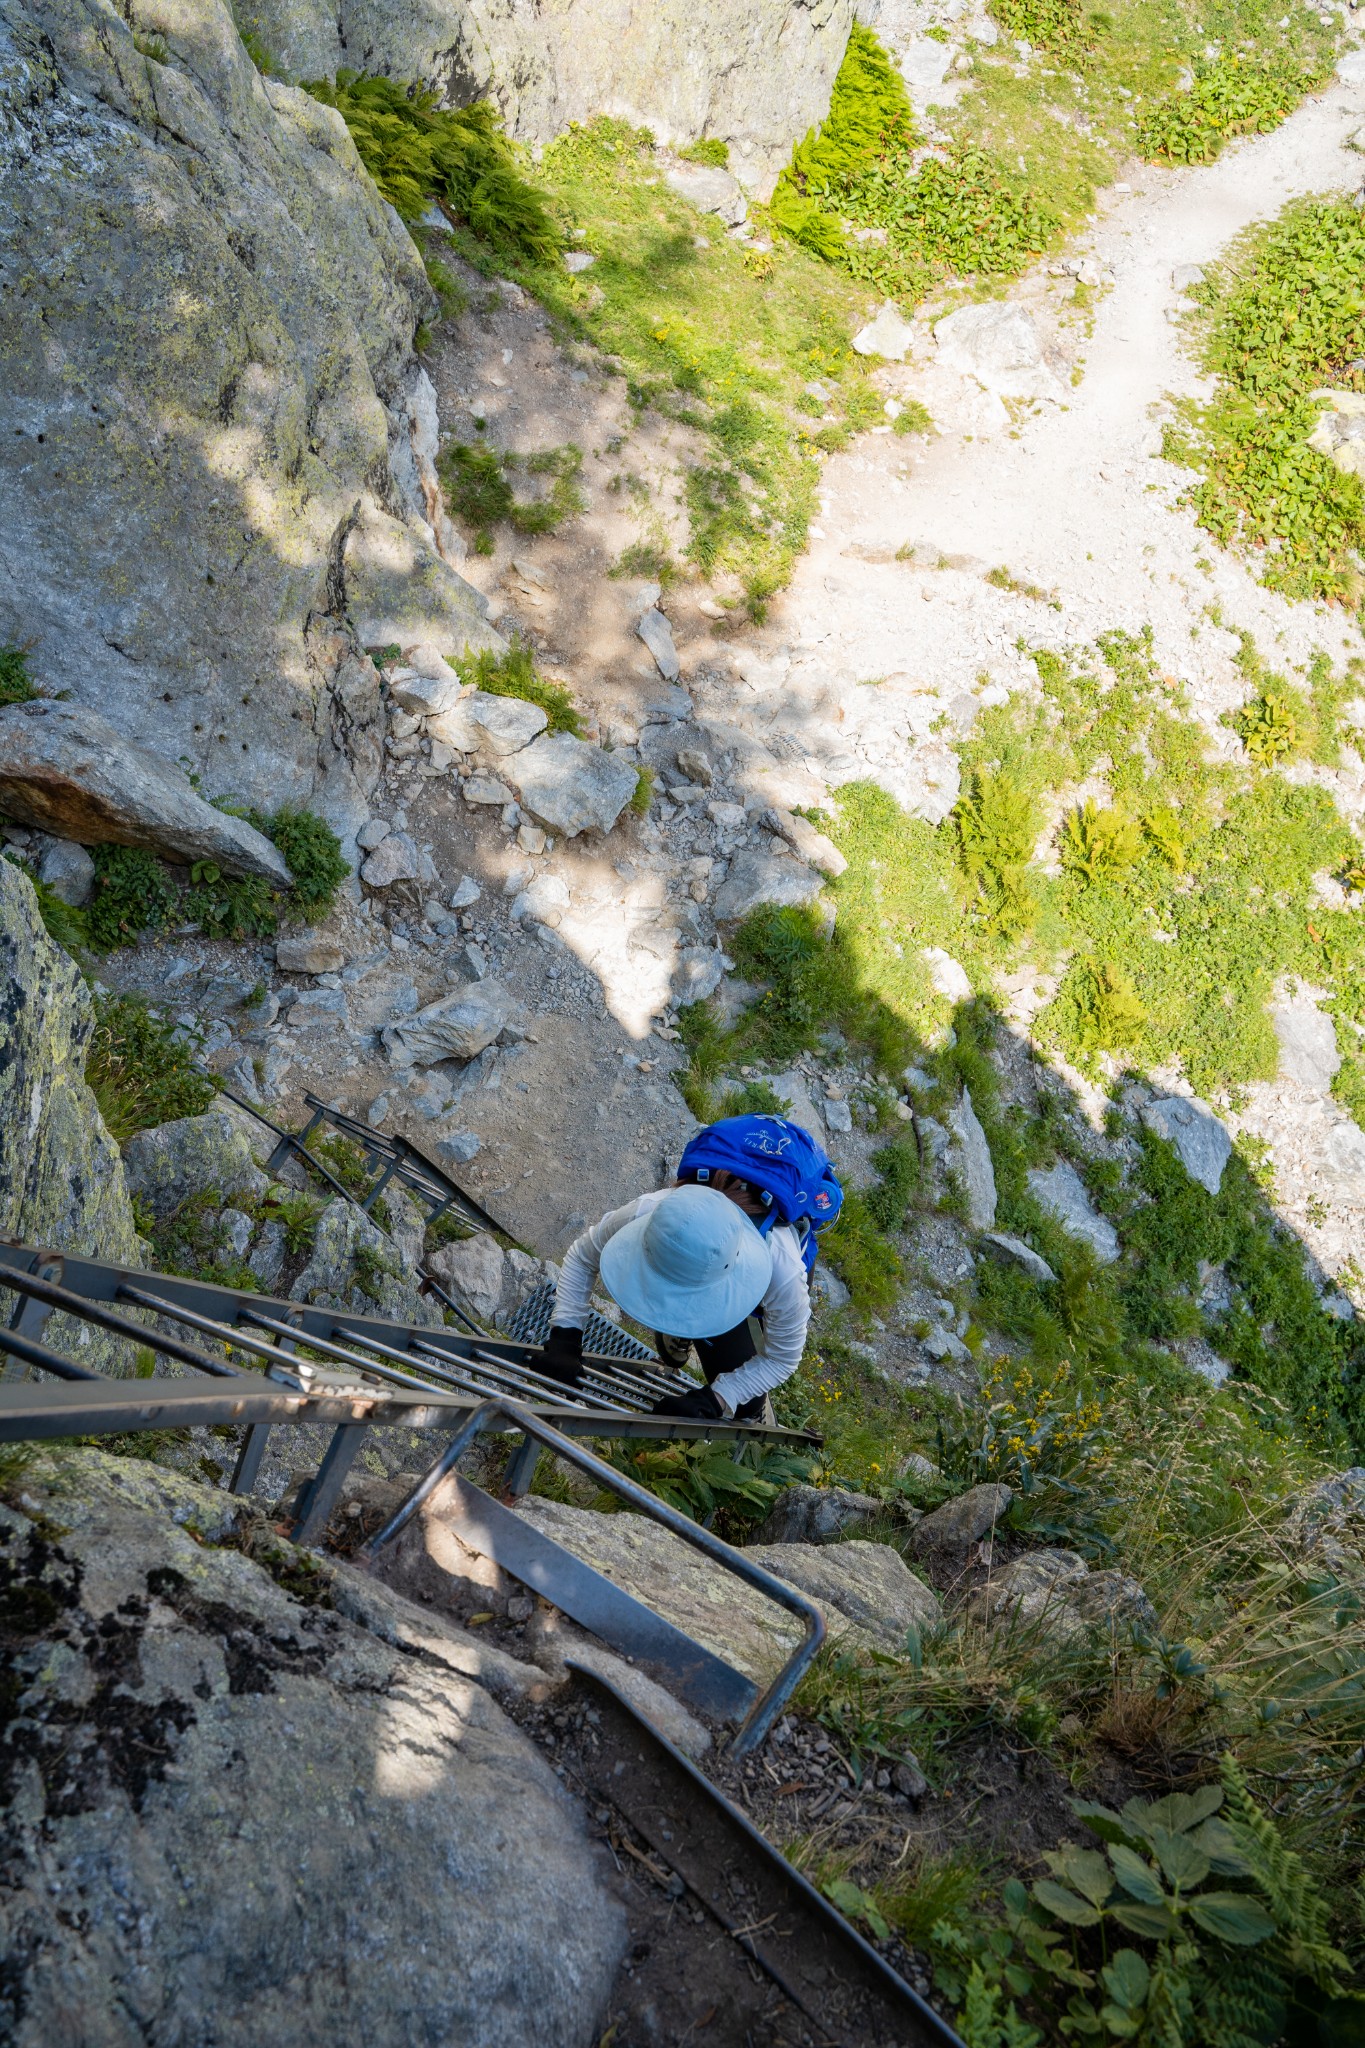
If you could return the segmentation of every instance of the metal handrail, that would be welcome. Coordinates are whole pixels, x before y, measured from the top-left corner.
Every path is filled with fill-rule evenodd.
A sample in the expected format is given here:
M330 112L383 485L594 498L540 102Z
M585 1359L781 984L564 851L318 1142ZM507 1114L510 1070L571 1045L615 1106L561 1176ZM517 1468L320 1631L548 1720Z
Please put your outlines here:
M825 1636L824 1617L814 1602L548 1424L518 1403L496 1398L485 1403L470 1416L417 1487L361 1553L371 1563L388 1543L397 1536L451 1471L477 1434L506 1422L586 1472L600 1484L803 1621L806 1636L765 1691L758 1695L731 1744L732 1753L744 1755L760 1744L818 1651Z

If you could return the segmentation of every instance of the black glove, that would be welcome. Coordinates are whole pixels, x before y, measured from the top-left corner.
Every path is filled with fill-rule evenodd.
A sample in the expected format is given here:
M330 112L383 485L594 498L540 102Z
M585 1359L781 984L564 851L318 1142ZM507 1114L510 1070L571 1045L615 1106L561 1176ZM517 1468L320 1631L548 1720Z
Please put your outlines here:
M538 1358L532 1361L532 1368L543 1376L568 1387L578 1387L584 1378L582 1329L553 1325Z
M650 1410L651 1415L686 1419L719 1419L726 1413L719 1398L710 1386L698 1386L684 1393L668 1395L656 1402Z

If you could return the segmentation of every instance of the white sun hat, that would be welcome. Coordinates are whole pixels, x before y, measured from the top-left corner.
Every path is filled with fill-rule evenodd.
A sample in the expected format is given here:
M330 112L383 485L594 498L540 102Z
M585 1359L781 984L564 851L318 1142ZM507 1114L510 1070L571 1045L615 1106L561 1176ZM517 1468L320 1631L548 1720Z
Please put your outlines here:
M669 1191L655 1206L619 1230L602 1249L601 1279L624 1311L647 1327L672 1336L694 1340L716 1336L733 1328L760 1303L771 1281L772 1256L768 1242L739 1207L720 1192L701 1185L686 1185Z

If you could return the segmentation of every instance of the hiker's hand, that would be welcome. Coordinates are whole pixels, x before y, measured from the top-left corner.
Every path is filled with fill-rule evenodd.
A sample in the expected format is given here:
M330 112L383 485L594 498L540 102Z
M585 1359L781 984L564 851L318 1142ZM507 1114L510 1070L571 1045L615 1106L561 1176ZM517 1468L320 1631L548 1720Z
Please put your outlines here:
M727 1413L719 1398L710 1386L699 1386L682 1393L665 1396L654 1404L650 1411L651 1415L683 1419L718 1420Z
M578 1387L584 1378L582 1329L554 1325L532 1368L543 1376L569 1387Z

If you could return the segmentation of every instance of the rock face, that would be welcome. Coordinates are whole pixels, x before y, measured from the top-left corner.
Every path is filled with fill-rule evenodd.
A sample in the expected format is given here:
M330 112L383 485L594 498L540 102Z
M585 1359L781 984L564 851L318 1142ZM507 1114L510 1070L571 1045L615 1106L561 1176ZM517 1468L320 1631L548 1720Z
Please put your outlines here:
M717 922L737 922L765 903L782 907L801 907L813 901L823 885L821 876L797 860L744 849L731 862L729 874L717 893L714 908Z
M9 1964L0 1998L0 2029L16 2048L43 2048L57 2040L212 2040L226 2048L306 2048L323 2037L400 2048L414 2041L457 2041L471 2048L584 2048L598 2039L624 1943L624 1921L577 1808L487 1692L423 1642L404 1649L388 1603L388 1642L327 1606L303 1604L236 1548L223 1548L236 1504L143 1463L81 1451L44 1463L24 1476L25 1508L0 1507L0 1551L6 1574L5 1651L21 1678L22 1704L6 1727L3 1754L11 1779L0 1939Z
M1225 1127L1206 1104L1196 1098L1177 1097L1164 1098L1145 1104L1141 1111L1143 1121L1152 1131L1173 1145L1187 1172L1213 1195L1217 1195L1225 1166L1232 1150L1232 1141Z
M865 1528L883 1512L875 1497L835 1487L823 1488L800 1483L783 1488L753 1539L758 1545L829 1544Z
M434 85L455 104L486 95L499 107L514 135L546 143L570 124L605 112L648 127L665 143L714 135L730 143L732 167L744 188L766 199L795 142L825 117L854 16L853 0L743 0L733 8L698 8L680 0L423 0L399 11L370 0L254 0L253 22L284 70L295 76L331 75L342 64Z
M855 1540L818 1548L803 1544L780 1544L749 1546L747 1555L818 1602L832 1636L849 1638L868 1647L893 1653L905 1651L907 1633L933 1626L942 1616L936 1594L910 1571L898 1551L890 1546Z
M344 624L457 653L467 644L501 646L476 595L438 555L431 530L404 501L395 456L412 452L413 327L434 304L415 247L365 174L340 117L295 88L258 74L223 0L177 0L121 13L97 0L0 0L6 106L0 246L0 499L6 508L6 573L0 593L0 639L32 644L29 667L42 687L102 713L126 739L197 770L207 795L234 793L268 808L309 800L340 826L359 823L379 770L383 733L377 676ZM166 62L139 52L133 33L164 45Z
M190 1197L212 1191L226 1200L235 1197L259 1198L269 1187L268 1177L256 1164L238 1121L224 1111L211 1111L197 1117L180 1119L136 1134L125 1144L123 1158L129 1191L144 1200L157 1218L169 1216Z
M318 1221L311 1257L291 1288L292 1298L413 1325L437 1326L441 1319L438 1306L419 1294L412 1263L404 1258L400 1246L354 1204L339 1197L327 1204Z
M747 215L747 203L737 179L728 171L720 167L679 161L666 170L666 181L669 186L701 211L716 214L725 225L732 227L742 224Z
M287 889L293 878L279 850L249 823L217 809L198 796L183 772L145 749L127 745L108 721L89 710L64 702L36 701L0 708L0 804L14 819L86 845L106 842L145 847L187 862L209 860L236 874L258 875Z
M30 881L10 862L0 858L0 1235L119 1263L140 1264L138 1238L118 1149L106 1130L84 1075L94 1020L93 1000L74 962L46 935ZM117 1347L82 1323L54 1317L48 1326L49 1341L101 1370L115 1369Z
M964 1087L948 1118L953 1140L946 1155L949 1169L957 1174L965 1195L969 1221L974 1229L989 1230L995 1222L997 1194L989 1145L973 1106L969 1090Z
M1083 1181L1075 1168L1063 1161L1046 1171L1031 1168L1027 1175L1029 1189L1044 1210L1072 1234L1090 1245L1101 1265L1113 1263L1119 1257L1120 1243L1113 1225L1096 1210Z
M997 1573L972 1601L973 1613L985 1622L1040 1630L1062 1642L1097 1632L1109 1632L1126 1624L1143 1632L1157 1629L1157 1616L1142 1586L1134 1579L1116 1570L1090 1572L1078 1554L1062 1549L1044 1549L1023 1554Z

